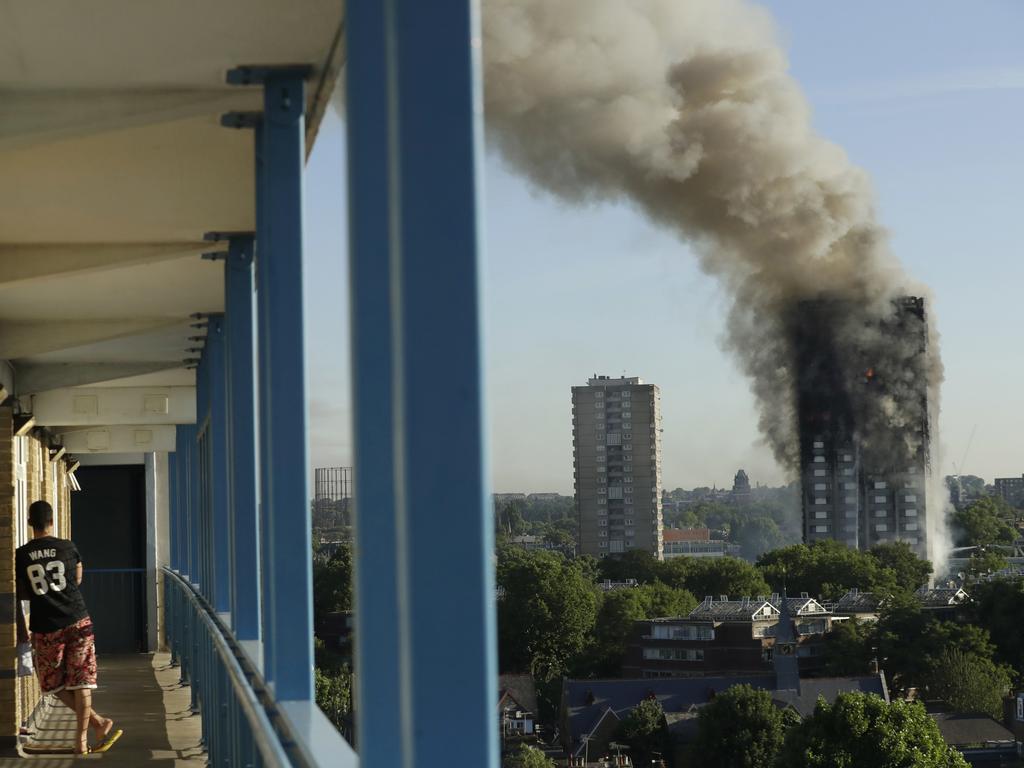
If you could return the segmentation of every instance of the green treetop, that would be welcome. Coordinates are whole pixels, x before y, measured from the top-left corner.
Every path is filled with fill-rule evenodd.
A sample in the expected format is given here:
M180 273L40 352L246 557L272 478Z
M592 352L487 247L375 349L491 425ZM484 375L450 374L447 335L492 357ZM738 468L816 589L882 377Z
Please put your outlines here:
M788 728L799 722L799 717L792 710L776 708L768 691L757 690L748 685L739 685L717 695L699 711L697 736L693 744L690 764L704 768L772 768L782 747Z
M968 764L956 749L946 745L935 722L920 704L898 700L888 704L878 696L862 693L839 694L833 705L820 700L813 715L799 725L789 730L778 764L778 768L968 768Z

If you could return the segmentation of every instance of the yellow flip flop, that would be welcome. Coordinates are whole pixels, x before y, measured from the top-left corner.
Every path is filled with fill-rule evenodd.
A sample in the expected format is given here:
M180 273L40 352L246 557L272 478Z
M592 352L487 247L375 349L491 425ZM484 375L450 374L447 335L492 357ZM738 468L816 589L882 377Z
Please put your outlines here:
M123 734L123 729L116 729L111 732L100 745L90 749L88 753L102 753L108 751L114 743L116 743Z

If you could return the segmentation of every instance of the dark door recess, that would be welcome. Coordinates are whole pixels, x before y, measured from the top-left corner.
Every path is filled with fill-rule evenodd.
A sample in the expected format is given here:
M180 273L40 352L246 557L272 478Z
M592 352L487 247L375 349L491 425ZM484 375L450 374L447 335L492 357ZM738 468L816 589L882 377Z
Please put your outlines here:
M115 466L83 466L75 473L82 490L72 493L72 536L81 554L84 566L82 592L94 623L98 653L134 653L147 651L147 606L145 474L142 465L119 465Z

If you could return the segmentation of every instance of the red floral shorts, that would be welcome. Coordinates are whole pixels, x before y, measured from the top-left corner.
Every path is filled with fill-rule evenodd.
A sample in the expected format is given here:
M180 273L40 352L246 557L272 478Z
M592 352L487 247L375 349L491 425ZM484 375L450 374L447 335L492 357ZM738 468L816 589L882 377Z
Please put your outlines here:
M97 687L97 667L92 620L87 617L58 631L47 633L32 633L31 638L34 665L36 669L41 689L45 693L55 693L63 690L92 689Z

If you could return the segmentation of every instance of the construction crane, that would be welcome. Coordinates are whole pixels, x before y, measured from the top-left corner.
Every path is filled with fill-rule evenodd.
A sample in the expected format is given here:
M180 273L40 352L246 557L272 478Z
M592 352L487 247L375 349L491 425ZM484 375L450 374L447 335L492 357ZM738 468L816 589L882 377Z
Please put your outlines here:
M954 475L953 476L957 494L957 502L960 503L963 497L963 489L961 481L961 473L960 469L964 466L973 442L977 427L976 423L972 428L966 448L960 462L960 468L958 468L957 463L953 462Z

